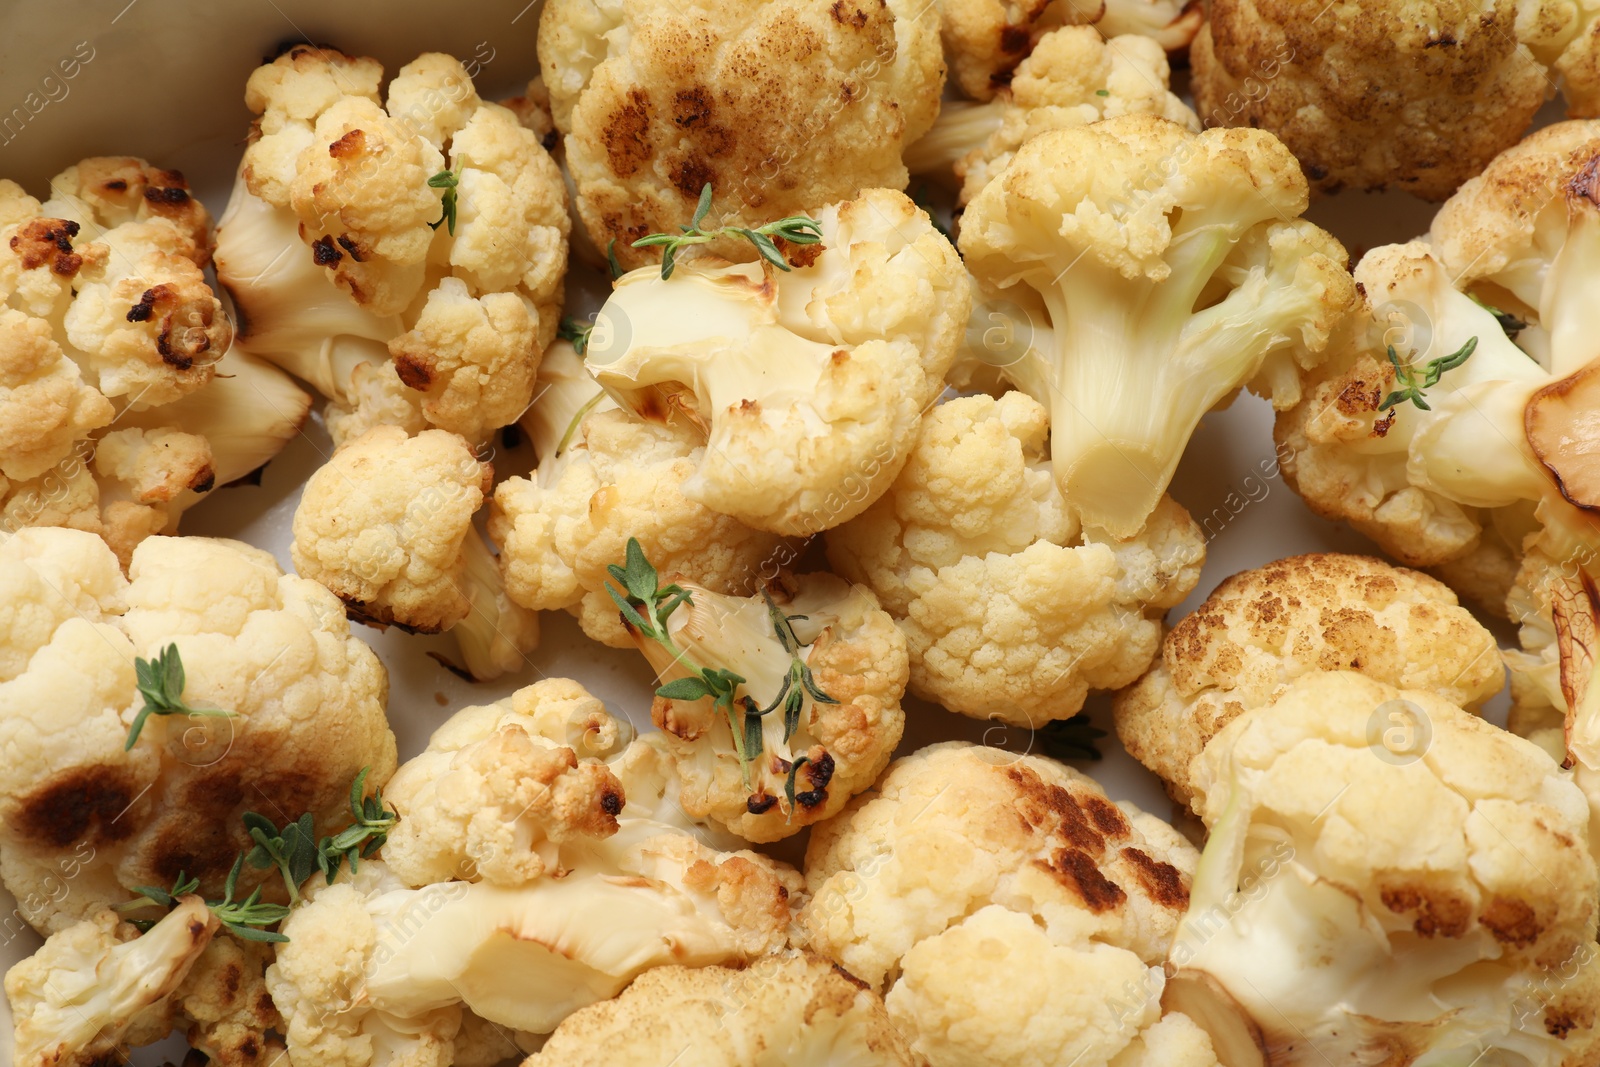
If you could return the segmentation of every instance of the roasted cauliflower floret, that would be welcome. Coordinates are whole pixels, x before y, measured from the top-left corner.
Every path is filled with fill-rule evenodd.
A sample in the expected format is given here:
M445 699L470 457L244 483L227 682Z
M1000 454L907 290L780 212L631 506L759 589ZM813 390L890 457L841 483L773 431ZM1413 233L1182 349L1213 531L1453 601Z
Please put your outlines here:
M528 431L541 464L531 476L507 478L496 487L489 535L502 546L500 561L511 600L531 610L571 610L590 637L617 648L633 644L606 589L607 566L623 556L628 539L635 538L658 567L723 594L750 593L794 555L777 535L755 530L686 496L682 488L705 459L706 444L680 420L658 421L637 418L615 408L569 343L559 342L550 349L540 370L540 399L520 422Z
M1597 902L1596 864L1585 845L1589 812L1579 789L1535 746L1497 728L1427 691L1399 689L1351 672L1318 672L1296 680L1272 705L1245 712L1216 735L1192 764L1194 786L1210 834L1194 883L1190 909L1172 944L1169 1002L1207 1022L1224 1060L1278 1063L1372 1061L1376 1056L1439 1063L1469 1060L1576 1065L1591 1062L1595 1049L1600 967L1594 948Z
M1186 50L1205 18L1199 6L1178 0L1103 0L1085 5L1065 0L938 0L945 51L962 92L981 101L1001 93L1023 73L1018 65L1047 44L1055 27L1091 23L1095 32L1105 38L1137 34L1147 36L1168 53Z
M429 852L430 842L443 842L450 815L426 810L462 779L461 754L487 754L507 732L519 732L528 743L519 757L527 766L554 750L577 754L551 738L575 736L609 765L582 760L576 776L605 780L590 826L580 829L561 806L535 806L517 816L526 821L511 836L467 833L464 856L482 881L444 880L409 888L382 859L363 861L358 872L344 871L332 886L315 883L282 928L289 939L267 972L267 985L283 1016L290 1057L357 1067L395 1062L449 1065L461 1053L476 1055L480 1044L467 1013L514 1033L549 1034L572 1012L616 995L640 972L671 963L689 967L744 963L786 947L792 908L803 902L801 879L789 868L750 852L720 852L700 843L668 814L672 789L655 741L640 739L622 747L623 729L577 684L556 679L522 691L502 705L465 709L441 726L427 752L397 771L400 820L386 847L402 853L401 865L425 874L456 858ZM545 862L518 865L536 838ZM421 818L423 828L408 832L406 822ZM487 811L477 829L489 829Z
M767 842L787 837L840 810L851 797L869 787L887 764L905 726L901 707L908 671L905 639L868 589L825 573L779 577L751 597L725 596L688 582L664 585L635 542L629 542L626 568L617 569L629 632L663 682L652 705L652 717L675 760L681 806L690 818L711 820L750 841Z
M1170 72L1165 52L1152 38L1129 34L1107 40L1098 29L1087 26L1068 26L1046 33L991 102L979 105L948 101L933 129L907 152L907 166L915 173L933 174L952 169L961 185L956 203L965 205L996 175L1002 171L1022 144L1041 133L1132 113L1155 114L1199 131L1198 118L1169 90Z
M1078 713L1090 689L1114 689L1132 682L1158 652L1162 614L1193 590L1206 552L1200 530L1181 507L1165 497L1144 528L1126 542L1083 531L1061 496L1046 461L1047 410L1023 393L1012 392L997 400L982 395L947 401L927 414L907 464L885 496L858 518L828 533L829 559L842 576L868 585L900 623L911 653L911 690L958 713L1036 727Z
M413 888L454 879L515 886L558 871L554 861L562 844L582 836L604 838L616 832L625 797L617 776L595 757L613 755L627 743L631 729L604 713L603 706L574 682L547 678L491 706L462 709L434 734L426 750L406 763L386 787L386 799L403 818L386 842L383 855L390 871Z
M180 515L203 495L262 466L299 430L310 400L284 376L228 352L234 331L202 274L211 254L210 218L176 171L160 171L134 158L85 159L52 180L52 198L42 204L10 181L0 181L0 507L7 528L58 525L90 530L105 537L125 565L136 543L156 532L175 532ZM220 419L208 409L226 408Z
M292 553L298 574L321 582L343 601L351 616L380 625L395 624L416 632L456 631L468 672L483 680L521 667L524 655L538 645L537 617L508 600L496 561L471 522L492 484L492 465L478 459L465 438L434 428L409 437L402 428L380 425L344 445L310 477L295 513Z
M1136 685L1117 694L1116 731L1131 755L1161 777L1176 800L1188 804L1195 796L1190 764L1211 739L1234 718L1272 703L1302 675L1329 670L1351 670L1403 689L1428 691L1460 707L1475 708L1502 688L1503 672L1494 636L1460 606L1448 588L1430 577L1358 555L1321 554L1292 557L1230 577L1165 636L1160 659Z
M1112 804L1092 780L1053 760L948 742L923 749L894 763L874 793L857 798L842 815L816 828L807 851L806 879L812 898L800 917L811 946L879 990L916 1054L937 1067L982 1061L1046 1065L1078 1057L1079 1064L1216 1063L1202 1055L1166 1060L1139 1055L1186 1021L1172 1021L1161 1031L1162 962L1187 902L1196 853L1171 827L1128 806Z
M52 935L38 952L12 967L4 977L15 1025L13 1062L18 1067L89 1067L116 1059L126 1060L125 1043L142 1044L165 1036L165 1031L149 1025L151 1016L165 1021L166 999L176 991L209 944L218 923L199 896L185 896L173 911L142 936L108 909Z
M258 116L218 238L218 273L241 317L239 345L304 378L331 400L329 424L339 440L379 424L443 428L477 442L527 408L542 350L555 338L562 296L569 227L562 176L535 133L521 125L512 111L480 99L464 66L448 56L428 52L398 71L380 105L381 68L375 61L299 45L251 74L245 102Z
M1340 0L1321 8L1277 0L1221 0L1213 5L1192 49L1194 97L1202 120L1209 126L1245 126L1272 131L1296 154L1311 181L1324 190L1400 188L1427 199L1442 200L1521 136L1561 76L1572 115L1594 115L1600 104L1594 52L1597 8L1546 0L1524 3L1501 0L1468 9L1424 0L1374 4Z
M522 1067L597 1067L619 1063L664 1064L690 1059L703 1067L789 1067L816 1063L852 1067L910 1067L915 1061L887 1015L879 997L843 971L814 956L793 954L764 957L744 969L661 967L644 973L616 998L590 1006L569 1017Z
M900 156L936 119L943 76L936 9L921 0L843 1L833 6L801 0L718 0L684 9L641 0L596 4L589 0L553 0L544 7L538 38L539 60L575 187L576 209L596 250L612 250L625 270L658 260L656 250L631 247L641 237L687 225L708 182L718 193L717 225L751 227L876 187L904 188L908 177ZM749 246L724 241L721 254L749 253Z
M350 634L341 603L315 582L282 574L269 554L236 542L196 538L150 538L134 551L126 580L109 548L91 533L57 529L26 529L0 543L0 644L0 742L10 754L0 777L0 872L15 888L26 919L42 931L53 932L144 885L170 885L181 871L201 879L201 891L215 898L236 852L251 845L239 816L248 809L311 812L319 819L344 812L350 781L365 766L374 785L387 779L395 764L395 742L384 715L387 676L373 652ZM169 644L177 646L186 679L182 697L191 707L230 710L232 717L150 716L131 748L128 729L144 702L136 686L135 657L156 658ZM28 891L39 870L70 854L81 860L76 879L84 891L43 897Z
M817 212L823 248L786 273L765 262L730 265L712 256L680 262L669 280L651 267L622 276L599 316L610 324L606 337L592 337L586 355L588 367L619 404L643 418L682 420L706 442L696 473L683 483L683 495L755 528L785 535L812 534L852 518L883 493L904 462L922 413L938 396L967 322L971 291L955 250L910 199L896 191L873 189Z
M1156 510L1198 419L1245 384L1285 409L1299 400L1299 372L1324 360L1331 337L1357 304L1343 249L1330 235L1296 217L1307 205L1307 188L1295 160L1273 136L1254 130L1212 130L1198 135L1157 115L1137 114L1043 134L1029 141L969 205L963 217L960 244L968 267L986 292L997 295L1016 288L1025 300L1042 300L1047 320L1026 351L999 372L1051 410L1051 460L1063 497L1084 525L1131 538Z

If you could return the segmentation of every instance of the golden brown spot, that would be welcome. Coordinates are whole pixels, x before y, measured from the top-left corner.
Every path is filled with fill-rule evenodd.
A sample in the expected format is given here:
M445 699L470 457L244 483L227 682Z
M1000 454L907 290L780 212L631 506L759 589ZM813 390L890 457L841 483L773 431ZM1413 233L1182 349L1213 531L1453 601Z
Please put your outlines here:
M620 177L629 177L638 172L652 158L653 152L648 136L652 120L652 110L648 95L641 88L630 89L623 104L614 111L603 127L602 137L612 169Z
M1491 901L1481 914L1480 921L1501 943L1519 947L1526 947L1534 943L1542 932L1542 928L1532 908L1523 901L1498 897Z
M338 159L349 159L360 155L365 149L365 133L359 129L353 129L344 134L329 145L328 150L329 155Z
M75 841L117 841L127 838L134 830L133 820L118 819L131 805L139 793L126 771L99 765L73 769L57 777L35 793L19 798L20 810L11 827L13 833L24 840L61 848Z
M1088 794L1080 802L1081 806L1086 809L1089 816L1099 830L1109 836L1126 836L1129 832L1129 826L1121 811L1110 801L1100 796Z
M215 484L215 471L209 464L199 470L190 480L187 488L198 493L205 493L211 491Z
M341 261L344 256L336 247L333 239L329 234L312 241L313 260L318 266L329 267Z
M1001 28L999 36L1000 50L1004 53L1014 55L1022 53L1028 46L1030 39L1030 31L1026 26L1006 25Z
M342 234L337 239L338 245L344 249L356 263L361 263L366 261L363 247L353 238L346 234Z
M673 167L670 176L674 186L687 197L698 198L705 185L713 183L715 172L712 167L700 159L690 157L682 160Z
M688 89L680 90L675 94L673 122L682 129L702 127L709 121L713 111L713 101L710 93L704 87L696 86Z
M51 272L62 277L73 277L82 265L83 257L73 251L71 240L81 231L78 222L56 219L39 218L30 221L9 240L10 248L20 256L23 269L32 270L49 263Z
M395 366L397 375L404 384L413 389L423 391L429 388L433 380L432 371L426 363L407 353L401 353L395 357Z
M127 182L122 179L111 179L101 184L104 190L116 192L121 192L127 190Z
M1033 861L1039 868L1055 876L1060 883L1079 897L1090 911L1099 914L1121 905L1126 899L1125 892L1103 874L1090 856L1074 849L1058 849L1052 855L1049 862Z
M1133 868L1141 886L1149 897L1162 906L1178 910L1187 908L1189 901L1189 890L1180 871L1169 863L1155 860L1141 850L1126 847L1120 854Z
M1471 920L1471 907L1464 901L1446 896L1430 895L1424 890L1412 886L1388 887L1382 891L1381 898L1385 906L1397 914L1416 914L1412 927L1420 937L1456 939L1465 935Z
M785 258L793 267L803 269L812 266L826 248L821 242L810 244L795 244L779 236L774 238L774 243Z
M841 25L848 25L860 29L866 27L868 20L868 14L859 7L850 4L843 0L836 0L829 9L833 20Z

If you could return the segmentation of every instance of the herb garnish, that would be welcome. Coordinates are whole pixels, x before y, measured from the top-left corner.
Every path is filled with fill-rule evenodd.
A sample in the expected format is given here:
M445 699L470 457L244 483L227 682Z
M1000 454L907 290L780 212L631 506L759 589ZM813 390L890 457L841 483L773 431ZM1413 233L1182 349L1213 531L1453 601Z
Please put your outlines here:
M1474 352L1479 339L1473 336L1455 352L1431 361L1420 370L1408 360L1402 362L1393 345L1387 346L1388 359L1395 369L1398 388L1387 395L1378 407L1381 412L1410 400L1420 410L1432 410L1423 398L1425 390L1438 384L1443 374L1464 364Z
M820 221L804 216L791 216L753 228L731 226L705 231L700 228L712 206L712 186L708 182L703 188L690 226L680 226L681 236L662 233L651 234L632 243L635 248L662 247L661 279L669 279L674 271L677 253L684 247L708 243L723 236L742 236L752 243L762 258L784 272L793 269L773 240L778 236L791 244L808 245L820 243L822 238Z
M439 220L428 225L436 231L440 225L447 225L449 234L454 235L457 215L457 194L460 177L460 172L446 169L428 178L427 185L432 188L445 190L442 197L442 214Z
M125 743L125 751L131 750L139 738L147 719L153 714L163 716L178 714L203 717L233 717L235 712L219 709L191 707L185 703L182 696L187 680L176 643L169 643L153 660L135 658L136 687L145 698L145 704L135 716Z

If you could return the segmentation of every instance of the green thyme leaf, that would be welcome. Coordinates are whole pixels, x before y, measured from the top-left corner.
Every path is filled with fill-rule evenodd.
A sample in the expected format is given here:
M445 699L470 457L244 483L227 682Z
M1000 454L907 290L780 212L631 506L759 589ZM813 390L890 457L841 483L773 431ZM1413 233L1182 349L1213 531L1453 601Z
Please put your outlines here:
M1385 397L1378 408L1382 412L1408 401L1421 410L1432 410L1424 398L1425 390L1437 385L1444 374L1465 364L1477 347L1478 337L1472 337L1455 352L1431 361L1419 370L1408 360L1401 360L1393 346L1387 346L1387 356L1395 371L1397 388Z
M457 197L460 176L459 172L446 169L430 177L426 184L431 188L444 190L441 201L442 213L440 220L429 224L432 229L436 230L442 225L447 225L449 235L454 235L457 216Z
M680 226L681 234L654 233L632 242L635 248L662 248L661 279L670 279L676 267L677 254L685 248L708 243L724 236L738 236L750 241L762 259L783 271L790 271L792 267L773 238L781 238L790 244L807 245L820 243L822 238L820 221L804 216L791 216L753 228L734 226L705 230L701 227L711 209L713 193L711 184L707 183L702 189L690 226Z
M569 341L579 356L584 356L594 327L592 322L585 323L570 317L563 317L558 328L558 337Z
M1041 750L1047 755L1060 760L1099 760L1103 757L1097 742L1107 735L1106 731L1093 725L1087 713L1081 712L1068 719L1050 722L1038 731Z
M151 714L163 716L181 714L197 717L233 717L235 712L218 709L191 707L184 702L182 694L186 684L186 676L176 643L169 643L152 661L135 657L136 688L146 701L135 717L125 743L125 750L131 750L139 738L147 720Z

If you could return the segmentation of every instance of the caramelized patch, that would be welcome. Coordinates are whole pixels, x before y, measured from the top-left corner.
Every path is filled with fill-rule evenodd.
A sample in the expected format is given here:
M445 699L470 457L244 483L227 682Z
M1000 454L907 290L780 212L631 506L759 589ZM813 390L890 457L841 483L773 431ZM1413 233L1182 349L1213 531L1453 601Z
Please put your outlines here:
M787 241L780 235L773 239L780 252L793 267L803 269L812 266L825 249L823 243L797 244Z
M600 805L601 809L608 815L615 817L620 813L623 807L623 800L617 793L608 791L602 794Z
M1533 944L1543 930L1532 908L1522 901L1496 897L1483 911L1479 920L1500 943L1522 948Z
M312 242L313 260L319 266L330 267L342 260L343 255L335 245L332 237L326 235Z
M77 222L67 220L40 218L29 221L10 239L9 246L19 256L23 269L31 270L48 264L52 273L62 277L73 277L84 262L82 256L73 251L72 240L81 230Z
M848 3L847 0L835 0L830 9L830 14L835 22L860 29L866 27L868 20L868 14L859 7Z
M1567 184L1566 189L1570 196L1586 200L1600 207L1600 154L1596 154L1584 165Z
M1022 53L1028 46L1031 34L1026 26L1006 25L1001 28L999 36L999 43L1001 51L1007 54L1014 55Z
M356 263L366 262L361 245L347 234L342 234L337 239L338 245L344 249Z
M187 488L198 493L205 493L211 491L215 485L215 472L211 466L207 465L195 474L188 484Z
M60 848L79 840L120 841L131 835L135 829L132 821L118 819L137 799L138 794L125 771L105 766L78 767L57 777L36 793L20 798L20 810L12 825L13 833L25 840Z
M1090 911L1099 914L1120 906L1126 899L1125 892L1101 872L1093 859L1084 853L1073 849L1059 849L1051 855L1050 862L1033 861L1039 868L1055 876L1060 883L1079 897Z
M697 198L706 185L712 183L715 177L715 171L704 161L692 157L683 160L673 167L671 173L671 180L674 186L687 197Z
M1079 803L1085 808L1097 828L1103 833L1109 836L1126 836L1130 831L1130 827L1122 813L1116 806L1104 797L1088 794Z
M328 148L329 155L338 159L349 159L360 155L365 149L365 133L359 129L352 129L331 143Z
M403 353L395 357L395 366L397 375L406 386L419 391L426 391L432 383L433 377L431 370L427 364L408 354Z
M704 126L709 120L713 111L713 100L708 90L699 85L688 89L680 90L675 94L673 122L680 128L689 129Z
M1040 832L1063 839L1076 849L1099 857L1104 851L1104 838L1090 823L1078 802L1069 791L1058 786L1046 785L1030 767L1014 764L1006 768L1005 773L1019 793L1018 810L1026 822Z
M613 112L603 128L602 137L612 169L620 177L629 177L640 171L652 157L653 153L649 140L652 112L649 98L642 89L629 89L625 102Z
M1160 905L1177 910L1187 909L1189 901L1189 890L1184 881L1182 873L1171 864L1154 859L1139 849L1127 848L1121 851L1121 855L1133 868L1141 886L1149 897Z

